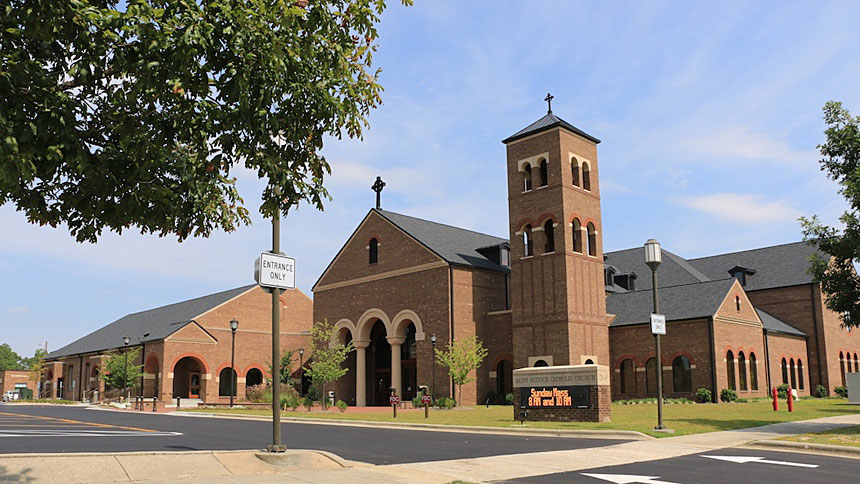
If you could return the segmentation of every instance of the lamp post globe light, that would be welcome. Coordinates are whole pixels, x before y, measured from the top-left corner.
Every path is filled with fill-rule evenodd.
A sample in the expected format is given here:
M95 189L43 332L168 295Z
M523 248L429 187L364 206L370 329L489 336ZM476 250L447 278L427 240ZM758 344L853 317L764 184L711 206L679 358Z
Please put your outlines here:
M662 261L662 256L661 247L658 241L654 239L649 239L645 244L645 261L651 270L652 274L653 310L654 314L659 314L658 281L657 274L657 270ZM658 406L658 423L655 430L664 430L662 413L663 395L662 374L663 368L660 339L660 334L655 334L655 347L657 366L657 384L658 396L657 400Z
M124 356L124 360L123 383L123 392L125 392L127 385L127 377L128 365L127 348L130 342L130 338L124 335L123 340L124 347L126 348L123 352Z
M235 318L230 321L231 336L232 334L231 343L231 363L230 386L230 408L232 408L234 404L235 387L237 375L234 364L235 356L235 337L239 322Z
M431 395L434 402L435 402L435 380L436 360L435 349L436 347L437 337L434 332L430 337L432 345L432 353L433 359L432 372L432 376Z
M299 351L300 361L300 365L299 372L300 370L299 392L299 396L303 398L304 397L303 392L303 360L304 348L300 348Z

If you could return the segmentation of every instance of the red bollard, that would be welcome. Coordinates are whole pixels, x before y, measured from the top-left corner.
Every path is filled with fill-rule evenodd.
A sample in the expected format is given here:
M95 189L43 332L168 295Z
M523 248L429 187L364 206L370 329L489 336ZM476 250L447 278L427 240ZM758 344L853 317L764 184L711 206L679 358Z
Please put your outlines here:
M789 386L787 390L787 396L788 412L793 412L793 399L792 388Z
M774 411L778 411L778 391L776 387L772 387L772 395L773 399L772 403Z

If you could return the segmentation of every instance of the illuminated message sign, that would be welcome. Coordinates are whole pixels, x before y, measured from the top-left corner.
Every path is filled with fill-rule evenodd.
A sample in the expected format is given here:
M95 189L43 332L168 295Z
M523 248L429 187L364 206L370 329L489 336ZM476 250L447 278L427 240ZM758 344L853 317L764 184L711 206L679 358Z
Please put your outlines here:
M530 408L549 408L553 407L570 408L590 408L589 393L589 388L585 386L567 386L563 387L526 387L520 389L521 405Z

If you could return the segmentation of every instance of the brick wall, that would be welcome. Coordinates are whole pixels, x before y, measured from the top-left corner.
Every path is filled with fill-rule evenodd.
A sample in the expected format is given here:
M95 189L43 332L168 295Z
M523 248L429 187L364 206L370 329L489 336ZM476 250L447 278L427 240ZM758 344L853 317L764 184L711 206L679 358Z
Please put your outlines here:
M34 398L39 398L36 394L36 388L35 383L29 380L29 372L26 370L0 370L0 394L15 389L15 384L26 384L26 388L34 390Z
M791 386L798 390L799 395L813 395L815 387L810 385L809 363L807 359L806 338L776 333L768 333L767 337L771 386L778 386L783 383L781 360L785 359L788 372L787 383L791 384L791 362L795 364L795 378L796 384ZM802 365L802 377L799 370ZM799 388L802 381L803 389Z
M607 385L589 386L589 394L590 404L589 408L583 409L571 407L559 407L527 408L526 421L544 421L563 422L572 421L595 422L609 422L611 418L611 389ZM513 408L513 420L521 420L521 414L522 410L520 406L522 388L514 388L515 401Z

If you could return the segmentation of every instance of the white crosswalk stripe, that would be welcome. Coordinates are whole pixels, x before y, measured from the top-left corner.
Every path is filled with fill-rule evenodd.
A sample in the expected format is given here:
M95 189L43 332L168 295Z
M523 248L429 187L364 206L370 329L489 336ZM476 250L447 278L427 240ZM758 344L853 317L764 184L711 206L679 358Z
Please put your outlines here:
M183 434L179 432L149 432L130 430L100 430L78 429L70 429L66 430L60 429L17 429L13 430L0 430L0 438L7 437L126 437L130 436L135 437L143 437L176 436Z

